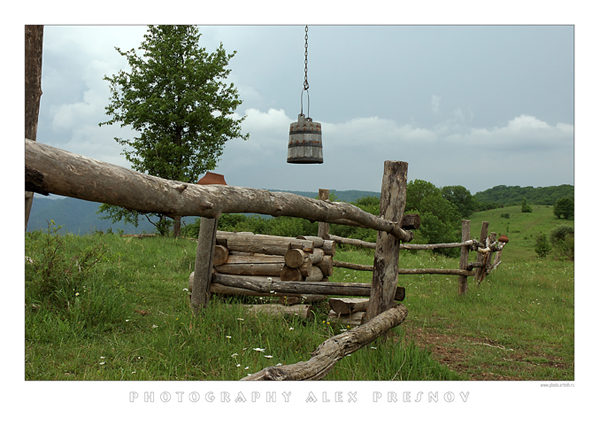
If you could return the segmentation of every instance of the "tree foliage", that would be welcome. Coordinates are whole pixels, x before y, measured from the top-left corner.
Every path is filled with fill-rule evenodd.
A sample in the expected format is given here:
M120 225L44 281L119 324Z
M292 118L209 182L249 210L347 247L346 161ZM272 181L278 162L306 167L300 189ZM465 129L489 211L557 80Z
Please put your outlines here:
M111 98L105 113L111 118L99 125L119 124L133 128L140 135L129 139L114 138L118 143L124 146L124 154L134 170L163 178L185 182L196 182L202 174L215 168L226 141L235 138L248 139L248 134L242 134L241 123L244 118L234 118L233 113L242 102L234 85L225 81L231 70L227 68L229 61L236 53L227 54L222 45L212 54L199 45L200 35L198 27L186 25L159 25L149 27L140 46L140 55L133 49L125 51L115 47L119 54L127 59L131 71L122 70L115 75L103 78L110 83ZM116 215L115 207L105 208L109 215ZM135 214L134 211L121 214Z
M539 187L535 188L530 186L526 187L500 185L475 194L474 196L479 206L479 211L495 208L499 208L505 205L519 205L523 198L527 198L530 203L534 205L554 205L557 200L564 197L574 197L574 186L565 184L558 186Z
M572 219L574 218L574 199L570 197L565 197L560 199L555 203L553 211L554 214L557 218Z

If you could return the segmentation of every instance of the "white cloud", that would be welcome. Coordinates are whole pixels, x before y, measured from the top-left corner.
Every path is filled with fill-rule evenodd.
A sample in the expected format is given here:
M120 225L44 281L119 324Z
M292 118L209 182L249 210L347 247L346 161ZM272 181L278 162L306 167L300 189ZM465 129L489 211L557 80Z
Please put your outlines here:
M574 126L569 124L559 123L553 126L535 117L527 115L521 115L510 120L505 126L500 127L496 126L490 129L484 128L473 128L462 134L457 133L450 135L445 139L455 144L464 144L468 146L480 146L488 149L499 150L510 149L514 150L545 149L562 146L573 146Z

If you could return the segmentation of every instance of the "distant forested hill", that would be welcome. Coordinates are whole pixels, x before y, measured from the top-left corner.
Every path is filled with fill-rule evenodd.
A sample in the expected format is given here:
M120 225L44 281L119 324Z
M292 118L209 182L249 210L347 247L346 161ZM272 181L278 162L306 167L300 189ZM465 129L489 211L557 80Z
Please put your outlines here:
M495 203L505 205L510 205L519 204L526 198L528 204L537 205L553 205L559 199L565 197L574 197L574 185L565 185L534 188L530 186L526 187L514 186L508 186L500 185L475 194L476 200L481 204Z
M40 230L48 229L48 221L53 220L57 226L62 226L60 233L85 234L98 230L106 231L110 227L116 234L120 228L125 233L154 233L154 227L146 219L140 220L140 224L137 229L132 225L126 224L121 222L113 224L111 220L102 220L96 212L100 204L95 202L91 202L73 198L65 198L47 197L35 195L27 228L27 231Z

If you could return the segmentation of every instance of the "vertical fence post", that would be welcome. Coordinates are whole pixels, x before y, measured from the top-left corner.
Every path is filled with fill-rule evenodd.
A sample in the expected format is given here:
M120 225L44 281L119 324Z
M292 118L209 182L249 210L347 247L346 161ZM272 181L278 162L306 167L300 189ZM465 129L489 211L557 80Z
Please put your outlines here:
M210 295L210 286L212 278L212 274L214 250L216 242L216 235L218 219L214 218L206 218L201 218L198 240L194 274L191 298L191 306L194 314L198 314L201 307L205 308L208 303Z
M459 264L459 270L467 270L468 264L469 246L465 245L461 247L461 254ZM467 242L470 238L470 220L462 220L462 242ZM458 290L459 294L466 294L468 287L467 276L460 275L458 278L459 286Z
M319 222L318 227L318 237L319 237L323 239L328 239L329 233L329 223L323 222ZM328 201L329 199L329 190L327 189L319 189L319 200Z
M366 321L370 320L394 305L394 296L397 288L399 253L401 241L387 232L379 231L377 235L374 259L374 266L369 303L367 308ZM385 161L380 202L380 216L385 219L401 223L406 203L406 192L408 163L397 161Z
M479 242L484 243L485 243L487 237L489 225L489 222L483 221L482 224ZM476 268L475 274L474 277L474 281L479 282L480 282L481 276L482 276L483 268ZM484 255L483 254L478 252L476 260L476 262L482 262L484 257Z

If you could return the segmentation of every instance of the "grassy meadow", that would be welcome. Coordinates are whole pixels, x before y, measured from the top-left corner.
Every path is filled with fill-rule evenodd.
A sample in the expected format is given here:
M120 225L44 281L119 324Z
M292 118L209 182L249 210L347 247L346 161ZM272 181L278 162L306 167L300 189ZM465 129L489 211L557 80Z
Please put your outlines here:
M51 230L26 233L25 329L25 379L30 380L238 380L265 367L308 360L320 342L348 328L327 321L328 303L315 304L315 315L308 320L292 316L278 318L246 312L242 302L270 302L266 299L243 300L213 296L208 308L195 318L189 308L188 278L194 266L196 242L185 238L127 238L115 234L59 235ZM510 236L499 267L479 285L470 277L468 294L459 297L457 276L431 275L399 276L399 284L405 287L409 317L383 341L374 342L339 362L325 380L574 380L574 263L553 257L538 258L533 248L537 234L569 222L553 218L551 207L534 206L531 214L522 214L518 206L476 213L471 218L471 236L478 239L481 221L490 221L490 231ZM458 260L427 252L401 251L400 268L458 268ZM372 265L371 250L338 247L335 259ZM337 268L330 281L370 282L370 273ZM499 217L509 212L510 219Z

